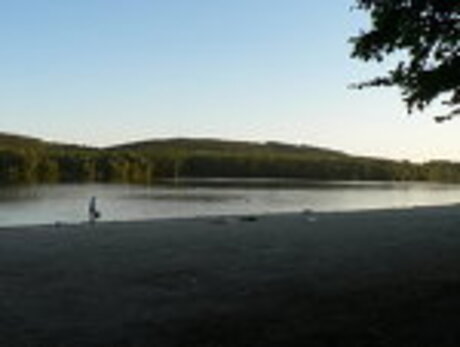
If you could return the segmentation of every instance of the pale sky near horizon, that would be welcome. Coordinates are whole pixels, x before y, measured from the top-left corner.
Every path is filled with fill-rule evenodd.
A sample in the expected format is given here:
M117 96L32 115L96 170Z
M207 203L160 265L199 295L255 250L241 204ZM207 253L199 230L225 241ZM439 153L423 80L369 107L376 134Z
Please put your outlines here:
M349 90L349 84L374 76L384 70L384 66L370 65L351 59L348 38L366 26L366 14L350 10L354 0L314 1L308 0L77 0L16 0L0 2L0 131L33 136L49 140L102 146L136 140L176 137L199 137L257 141L277 141L326 147L354 154L413 160L448 159L460 161L458 139L460 119L438 125L431 117L440 113L434 107L421 114L408 115L396 89Z

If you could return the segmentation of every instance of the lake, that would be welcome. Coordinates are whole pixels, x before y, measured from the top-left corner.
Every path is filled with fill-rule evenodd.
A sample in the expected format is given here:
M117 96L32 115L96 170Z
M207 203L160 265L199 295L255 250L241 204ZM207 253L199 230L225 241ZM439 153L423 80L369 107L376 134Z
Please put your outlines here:
M130 220L219 215L248 214L257 214L298 211L309 209L316 211L341 211L388 208L400 208L416 206L450 204L460 202L460 185L416 182L319 182L287 180L197 180L184 182L179 186L151 186L108 184L64 184L11 187L0 187L0 226L52 223L58 222L73 223L86 220L89 200L93 195L97 197L98 206L102 213L102 221Z

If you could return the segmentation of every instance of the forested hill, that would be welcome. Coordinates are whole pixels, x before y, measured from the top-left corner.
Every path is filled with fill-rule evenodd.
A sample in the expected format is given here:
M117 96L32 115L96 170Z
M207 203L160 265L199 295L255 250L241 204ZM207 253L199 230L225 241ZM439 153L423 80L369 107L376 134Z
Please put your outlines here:
M35 147L39 146L40 147L45 145L45 142L35 138L18 135L9 134L0 132L0 148L22 148Z
M49 142L36 138L22 135L18 135L5 133L0 132L0 150L25 151L40 152L44 152L56 150L86 150L90 151L98 150L95 148L81 146L73 144L69 144Z
M324 180L415 180L460 182L460 164L442 161L435 161L422 164L367 157L358 157L337 151L304 145L293 145L274 142L261 143L210 139L180 139L156 140L123 144L106 148L96 148L65 144L53 143L29 137L0 133L0 184L34 182L123 182L154 183L160 180L169 179L212 177L231 178L294 178Z
M173 150L185 154L208 154L221 155L236 154L245 155L249 154L254 155L291 155L322 158L335 158L347 156L345 153L322 148L304 145L294 145L275 142L268 142L262 143L239 141L234 141L215 139L197 139L178 138L174 139L157 140L136 142L110 147L109 150L125 150L146 153L164 153Z

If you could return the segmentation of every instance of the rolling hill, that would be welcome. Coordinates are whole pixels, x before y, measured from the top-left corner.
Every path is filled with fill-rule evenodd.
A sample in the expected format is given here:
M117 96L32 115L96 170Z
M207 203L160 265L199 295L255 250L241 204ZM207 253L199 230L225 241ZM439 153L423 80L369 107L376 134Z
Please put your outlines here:
M274 142L263 143L214 139L196 139L178 138L131 142L105 148L100 148L50 142L31 137L4 133L0 133L0 183L49 182L125 182L150 183L168 178L175 179L179 177L202 178L208 177L237 178L289 178L323 180L423 180L460 182L460 164L440 161L421 164L370 157L358 157L335 150L307 145L297 145Z

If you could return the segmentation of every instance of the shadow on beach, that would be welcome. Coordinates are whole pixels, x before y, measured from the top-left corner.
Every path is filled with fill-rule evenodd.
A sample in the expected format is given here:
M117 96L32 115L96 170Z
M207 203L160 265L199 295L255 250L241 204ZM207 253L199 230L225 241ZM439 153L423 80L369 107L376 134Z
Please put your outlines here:
M84 225L44 226L0 230L0 290L0 344L4 346L308 346L456 346L460 335L457 330L460 301L460 237L458 230L460 215L457 207L406 209L405 210L340 213L315 213L236 217L206 218L144 222L101 223L94 226Z

